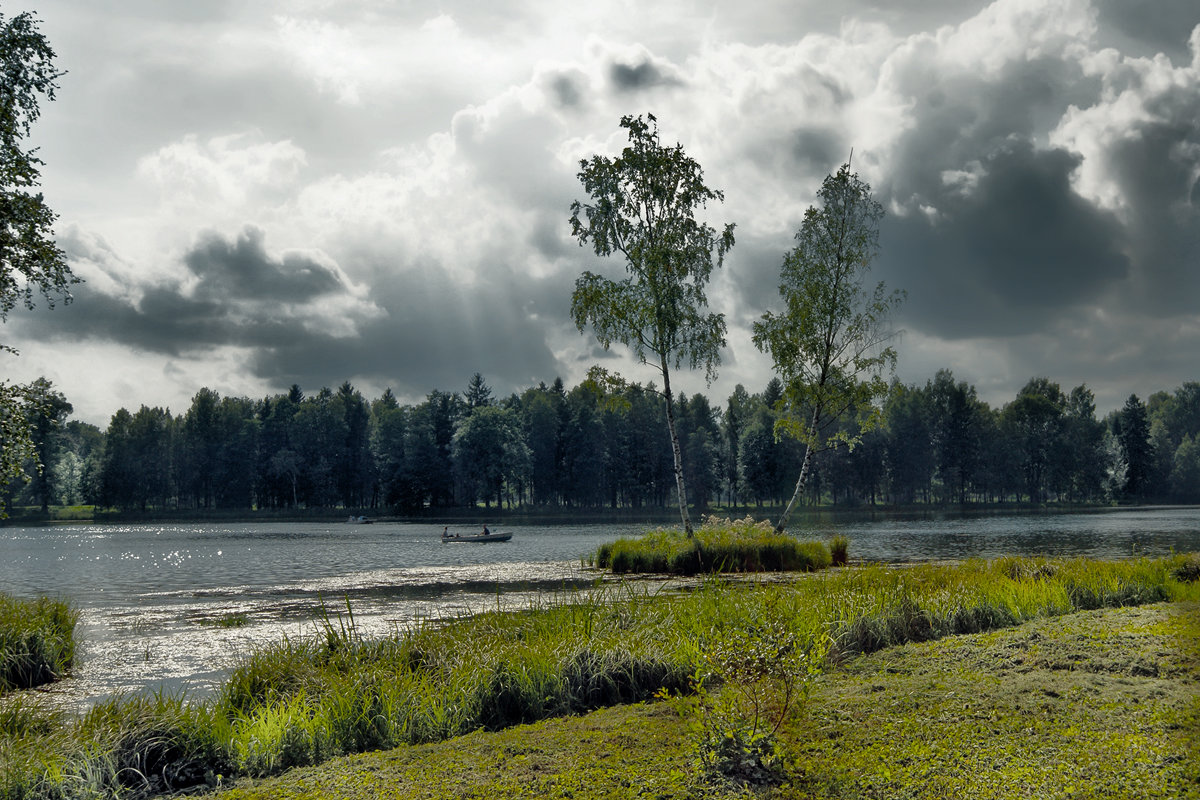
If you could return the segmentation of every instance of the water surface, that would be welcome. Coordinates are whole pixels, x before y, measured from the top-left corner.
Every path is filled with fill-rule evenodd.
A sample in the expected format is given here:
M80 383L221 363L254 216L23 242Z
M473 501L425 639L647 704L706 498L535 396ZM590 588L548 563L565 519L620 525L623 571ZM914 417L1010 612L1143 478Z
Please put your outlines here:
M64 596L80 607L82 647L74 677L51 690L69 704L83 706L115 693L161 689L203 696L226 675L231 665L253 645L313 634L322 618L346 625L348 602L356 625L366 634L386 633L424 619L438 619L494 607L521 607L547 592L574 591L598 580L582 561L602 543L642 532L646 525L495 525L494 530L514 533L511 543L441 543L441 525L406 523L363 524L274 522L237 524L95 525L0 528L0 589L16 596ZM800 521L797 534L826 538L838 532L851 538L851 559L892 562L1012 555L1080 556L1113 558L1200 550L1200 508L1155 508L1074 513L886 516L820 516ZM235 618L246 622L238 628L216 624Z

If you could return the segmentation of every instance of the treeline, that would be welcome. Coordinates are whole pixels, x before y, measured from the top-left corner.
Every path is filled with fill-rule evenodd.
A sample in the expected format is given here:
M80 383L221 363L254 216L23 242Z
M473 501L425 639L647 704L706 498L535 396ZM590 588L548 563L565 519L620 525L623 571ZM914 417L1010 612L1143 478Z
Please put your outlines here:
M115 412L106 430L68 419L72 406L45 381L38 383L44 399L31 425L43 471L28 463L29 484L10 487L10 505L89 504L129 510L350 508L417 514L425 509L470 506L613 508L665 507L674 502L673 458L663 419L663 399L653 386L591 377L568 391L560 379L498 400L478 373L462 393L434 391L418 405L401 405L389 390L370 402L349 383L307 395L296 385L287 393L252 401L201 389L183 415L151 407ZM1083 385L1066 392L1046 378L1032 379L1007 405L994 410L968 385L942 370L924 385L894 385L879 426L866 431L858 447L825 449L817 454L805 501L838 505L1023 503L1200 502L1200 382L1128 402L1103 420L1096 417L1093 394ZM679 429L691 505L775 505L787 499L799 471L802 446L775 433L784 394L776 379L755 395L738 386L721 408L701 394L679 398Z

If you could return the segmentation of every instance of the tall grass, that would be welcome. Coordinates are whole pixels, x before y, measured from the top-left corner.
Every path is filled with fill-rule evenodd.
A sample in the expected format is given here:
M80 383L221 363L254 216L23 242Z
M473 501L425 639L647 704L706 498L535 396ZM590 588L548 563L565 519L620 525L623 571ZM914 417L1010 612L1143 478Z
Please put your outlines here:
M832 561L829 549L821 542L800 540L792 536L777 533L769 522L757 522L750 517L740 520L707 517L692 537L687 537L681 530L661 528L635 538L625 538L600 546L594 558L596 566L618 573L663 573L689 575L723 572L805 571L827 568Z
M76 643L74 634L79 613L66 602L43 597L35 600L22 600L0 592L0 694L16 689L30 688L59 679L69 671L74 662Z
M248 654L211 701L194 703L177 696L124 697L99 705L80 718L48 716L17 703L0 709L0 798L118 796L176 790L244 775L261 777L342 754L444 739L482 728L493 728L649 698L662 688L683 692L711 654L764 630L776 631L807 653L828 643L830 658L841 658L905 642L989 629L1084 608L1172 600L1200 600L1200 588L1183 557L1168 559L1110 562L1007 559L893 569L874 567L817 573L789 583L736 584L709 577L697 591L660 595L621 584L597 594L551 596L518 613L491 612L438 625L424 624L386 639L364 639L349 616L331 618L310 637L283 641Z

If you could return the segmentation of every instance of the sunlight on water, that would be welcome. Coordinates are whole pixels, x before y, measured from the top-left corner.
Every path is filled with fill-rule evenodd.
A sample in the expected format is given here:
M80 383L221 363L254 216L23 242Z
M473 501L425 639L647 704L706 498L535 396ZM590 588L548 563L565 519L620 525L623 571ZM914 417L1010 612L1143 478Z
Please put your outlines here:
M604 542L642 532L644 525L493 526L515 535L510 543L441 543L441 525L404 524L270 523L23 527L0 528L0 590L20 596L50 595L68 598L81 609L81 648L74 677L51 688L48 695L67 706L82 707L117 693L162 689L198 697L210 694L237 660L257 645L317 634L321 618L345 616L348 602L359 632L384 636L421 621L448 619L493 608L524 608L553 592L589 588L598 578L580 564ZM886 562L1014 555L1126 557L1200 549L1200 509L1162 508L1067 514L931 515L808 522L797 533L824 539L838 532L851 538L851 558Z

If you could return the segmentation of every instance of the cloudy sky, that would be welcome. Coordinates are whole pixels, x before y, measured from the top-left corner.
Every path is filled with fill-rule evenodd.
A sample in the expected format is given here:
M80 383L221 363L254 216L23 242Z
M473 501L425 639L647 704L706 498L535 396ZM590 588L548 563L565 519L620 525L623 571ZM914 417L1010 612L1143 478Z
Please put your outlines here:
M777 302L777 269L822 178L850 155L887 210L875 275L909 296L898 318L901 380L922 383L944 366L998 407L1034 375L1094 389L1100 412L1200 376L1200 10L1194 0L869 0L600 2L351 0L165 3L160 0L41 0L0 6L6 17L34 6L67 74L36 128L47 200L59 214L58 237L81 283L70 306L12 314L0 337L22 351L3 358L3 375L24 381L44 374L74 403L77 417L105 426L118 406L158 405L181 414L199 387L258 398L297 383L308 392L350 380L371 398L388 386L405 401L418 401L432 389L461 390L478 370L499 395L560 376L571 386L596 362L646 383L655 375L621 353L603 353L568 321L570 291L581 270L622 273L572 241L567 223L581 157L620 150L622 114L655 113L665 140L682 143L726 202L710 209L711 223L736 222L737 244L710 286L710 300L730 326L718 382L683 375L680 388L722 401L737 382L756 392L771 378L770 363L750 343L749 324Z

